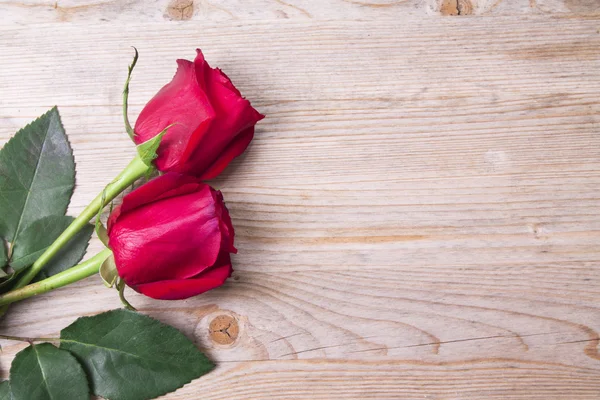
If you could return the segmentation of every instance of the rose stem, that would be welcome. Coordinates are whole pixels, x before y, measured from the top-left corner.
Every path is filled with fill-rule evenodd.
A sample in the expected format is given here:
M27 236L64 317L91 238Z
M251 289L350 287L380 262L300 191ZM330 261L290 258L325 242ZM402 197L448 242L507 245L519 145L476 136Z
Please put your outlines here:
M66 229L44 252L36 261L18 280L13 289L13 291L29 284L33 279L42 269L68 242L71 238L88 224L106 204L112 200L125 190L138 179L148 173L151 168L144 163L137 154L132 161L103 192L98 195ZM5 313L7 307L0 307L0 316Z
M67 285L98 273L101 265L112 253L110 249L103 249L100 253L78 265L43 280L11 291L0 296L0 305L7 305L11 303L26 299L30 297L45 293L50 291Z
M10 340L15 341L29 342L31 344L35 342L57 342L62 340L59 338L35 338L23 337L8 335L0 335L0 339Z
M128 68L128 75L125 84L123 92L123 115L125 127L128 134L131 140L134 140L135 135L134 130L131 126L128 116L128 102L129 88L129 84L131 80L132 72L137 62L139 55L137 49L133 47L135 54L132 62Z
M36 261L19 279L13 288L13 291L28 285L48 262L53 257L57 254L59 250L65 246L71 238L83 228L108 203L133 184L136 180L149 173L152 168L144 163L137 153L134 158L130 163L84 210L67 228L44 252ZM123 97L123 112L125 127L128 134L132 140L135 135L128 118L128 106L129 84L131 80L131 76L138 59L138 52L134 46L135 54L132 63L128 69L128 76L124 86ZM8 307L5 305L0 308L0 316L5 314Z

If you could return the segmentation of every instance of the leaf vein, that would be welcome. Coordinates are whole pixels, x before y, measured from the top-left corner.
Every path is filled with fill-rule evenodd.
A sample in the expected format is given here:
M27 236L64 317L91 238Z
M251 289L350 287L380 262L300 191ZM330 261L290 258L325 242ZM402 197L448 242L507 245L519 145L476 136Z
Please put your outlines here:
M42 376L43 382L39 385L42 386L42 383L46 390L50 399L52 400L53 398L52 394L49 387L45 371L43 366L37 349L36 346L32 346L36 356L36 359L40 368L40 369Z
M40 161L42 157L40 156L42 155L47 142L47 138L48 132L50 128L50 123L44 133L41 149L40 148L35 167L32 179L31 178L30 186L28 190L28 194L22 207L20 211L20 216L18 221L17 226L13 235L13 241L16 241L23 219L25 209L26 210L29 200L31 196L31 192L30 189L34 182L39 169Z

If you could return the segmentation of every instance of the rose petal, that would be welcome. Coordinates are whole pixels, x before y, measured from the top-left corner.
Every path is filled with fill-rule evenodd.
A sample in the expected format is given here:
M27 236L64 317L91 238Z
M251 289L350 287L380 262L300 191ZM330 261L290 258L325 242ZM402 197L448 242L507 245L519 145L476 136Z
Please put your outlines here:
M178 69L172 81L161 89L148 103L141 112L135 124L135 143L140 144L154 137L169 125L173 124L163 138L158 151L158 157L155 162L160 171L166 171L176 168L181 162L185 161L185 153L190 153L210 126L215 114L208 97L197 82L194 64L186 60L177 60Z
M170 300L177 300L184 299L195 296L222 285L231 274L233 270L230 263L206 271L196 278L181 280L166 280L138 285L134 287L135 290L147 296L155 299Z
M156 201L144 206L126 212L122 210L118 220L111 224L109 245L113 251L119 275L129 284L133 285L167 279L184 279L197 274L210 267L216 262L223 241L220 225L210 187L205 184L202 189L196 192Z
M200 190L201 187L208 186L198 181L198 179L191 176L170 172L153 179L139 187L125 196L122 203L120 212L126 212L132 209L140 207L140 206L168 198L190 193Z
M107 223L107 234L110 235L112 228L118 219L121 213L121 209L122 203L114 208L109 216Z
M231 82L228 77L218 70L210 68L199 50L194 64L199 85L203 85L215 113L210 128L201 135L195 136L198 140L195 152L186 154L186 164L177 168L179 172L189 171L205 179L214 177L224 169L230 161L244 151L252 139L254 131L249 129L264 117L251 106L250 102L243 98Z
M204 180L208 180L213 179L219 175L229 164L234 159L243 153L249 145L253 138L254 134L254 127L250 127L240 134L220 153L218 158L209 166L204 171L200 178Z
M216 213L220 221L220 226L222 237L222 250L228 251L230 253L237 253L237 250L234 246L234 236L235 234L229 212L223 200L223 194L219 191L213 191L212 193L215 201L215 205Z

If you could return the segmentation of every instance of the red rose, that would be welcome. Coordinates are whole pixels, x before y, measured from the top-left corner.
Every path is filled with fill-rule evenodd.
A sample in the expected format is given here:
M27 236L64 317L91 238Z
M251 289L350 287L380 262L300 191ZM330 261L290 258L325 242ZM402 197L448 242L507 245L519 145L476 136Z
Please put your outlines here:
M121 205L116 208L109 217L108 226L109 246L113 252L119 276L133 289L147 296L158 299L182 299L194 296L222 285L232 272L230 253L237 253L234 244L234 230L221 193L193 177L172 173L168 173L147 183L125 196Z
M157 153L155 164L159 170L191 174L204 179L214 178L236 157L245 151L254 135L254 125L264 117L252 107L249 101L244 99L226 75L218 69L211 68L205 60L201 51L197 49L197 57L193 63L186 60L177 60L178 70L172 81L161 89L140 113L135 125L135 143L140 144L154 137L168 126L173 124L163 138Z

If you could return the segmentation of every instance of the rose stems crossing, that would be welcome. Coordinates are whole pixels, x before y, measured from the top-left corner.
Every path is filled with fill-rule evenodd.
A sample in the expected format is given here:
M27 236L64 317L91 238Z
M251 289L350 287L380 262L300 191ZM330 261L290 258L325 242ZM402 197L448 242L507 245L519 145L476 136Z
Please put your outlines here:
M103 192L99 194L67 228L44 252L28 270L22 275L14 286L13 291L29 284L33 279L52 258L67 244L69 240L92 220L102 208L137 180L147 174L151 168L142 161L137 154L132 161ZM0 308L0 316L6 312L7 305Z
M110 249L103 249L100 253L78 265L41 281L13 290L0 296L0 305L5 306L11 303L26 299L67 285L98 273L99 269L102 264L112 253Z

